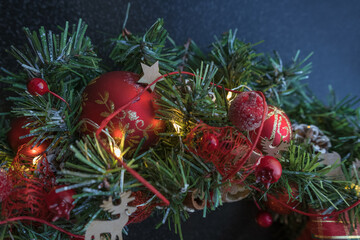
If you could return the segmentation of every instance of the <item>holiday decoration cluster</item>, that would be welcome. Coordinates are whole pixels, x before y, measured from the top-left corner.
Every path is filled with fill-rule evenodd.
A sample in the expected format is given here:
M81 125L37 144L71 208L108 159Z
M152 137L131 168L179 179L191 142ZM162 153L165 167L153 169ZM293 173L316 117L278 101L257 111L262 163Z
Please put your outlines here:
M275 220L279 222L286 239L320 239L356 237L358 232L360 183L358 172L360 153L360 110L355 107L359 99L350 97L325 104L313 96L302 81L308 78L311 68L308 56L302 59L299 51L288 65L284 64L278 53L271 55L256 52L254 44L243 42L236 37L236 31L230 31L215 40L208 54L204 53L191 39L183 45L176 45L163 26L163 20L159 19L142 35L132 34L125 26L119 36L111 39L111 51L106 60L100 58L86 33L87 25L81 20L71 28L68 23L58 31L47 31L42 27L38 32L23 28L28 42L21 46L11 46L9 50L19 64L14 72L2 68L0 80L6 87L8 110L4 110L0 120L0 201L1 205L0 232L5 239L50 239L53 235L60 239L122 239L122 232L130 224L139 223L157 212L163 216L161 224L171 223L181 239L181 223L195 211L203 211L204 216L225 204L247 199L260 209L255 219L260 227L270 227Z

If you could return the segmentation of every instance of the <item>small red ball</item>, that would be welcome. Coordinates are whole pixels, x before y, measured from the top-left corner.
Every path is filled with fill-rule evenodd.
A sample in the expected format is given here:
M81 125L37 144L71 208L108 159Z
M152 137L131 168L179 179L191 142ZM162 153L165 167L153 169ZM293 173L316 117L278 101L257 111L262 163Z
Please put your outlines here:
M45 80L44 80L40 78L33 78L28 82L27 87L27 89L30 94L35 96L38 95L43 95L48 92L49 92L48 86Z
M275 183L276 182L280 179L282 172L282 167L279 161L275 158L271 156L265 156L260 159L260 164L256 167L255 174L257 181L257 182L261 182L268 185L271 183Z
M59 186L55 188L47 195L46 200L46 202L48 209L53 215L52 220L53 222L59 219L60 218L64 218L68 220L70 219L70 214L71 210L76 206L72 203L74 202L73 196L77 193L73 190L68 190L56 193L56 189L58 189L63 187L65 186Z
M292 135L292 130L291 123L288 117L283 110L273 106L269 105L268 108L268 113L261 132L260 134L260 138L257 144L257 148L261 150L264 148L261 144L262 139L266 138L272 141L272 146L277 146L282 142L280 141L286 142L290 142ZM253 142L259 133L259 127L253 131L250 132L250 137Z
M213 151L217 149L219 146L219 139L213 134L207 134L203 136L202 143L203 150L209 151Z
M41 154L45 151L49 144L46 141L39 145L32 147L32 143L30 144L27 143L29 143L33 138L34 137L19 138L21 137L30 134L30 128L24 126L32 121L29 118L25 117L19 117L21 118L14 119L11 123L11 129L8 133L8 140L10 145L13 150L13 151L17 152L19 147L24 144L25 144L29 145L24 148L21 152L21 153L29 157L33 157L37 156Z
M256 219L256 223L257 221L258 225L264 228L270 227L271 226L273 222L273 218L272 218L271 214L265 211L261 211L257 214Z
M229 110L229 118L232 124L241 131L250 131L260 127L262 119L264 112L266 117L267 109L267 105L265 101L265 105L263 99L258 93L254 92L242 92L232 101Z
M142 91L144 87L136 82L139 80L139 75L134 73L121 71L117 71L104 74L90 82L83 92L82 111L80 119L85 120L91 120L99 125L102 121L117 109L128 103ZM140 141L144 138L146 139L141 150L146 150L157 143L158 138L158 134L164 131L165 125L164 121L157 119L156 114L158 107L154 100L158 97L154 92L145 91L138 100L134 102L120 113L107 124L111 136L119 143L126 134L125 144L125 148L130 147L130 152L135 151ZM85 124L82 130L86 133L93 133L96 129L89 124Z

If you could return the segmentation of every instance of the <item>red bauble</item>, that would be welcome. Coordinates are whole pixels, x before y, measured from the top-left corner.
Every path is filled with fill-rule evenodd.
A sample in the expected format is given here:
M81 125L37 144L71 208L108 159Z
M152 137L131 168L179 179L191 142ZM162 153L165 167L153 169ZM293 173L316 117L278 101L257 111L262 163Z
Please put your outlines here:
M249 131L254 130L259 127L260 127L262 119L264 112L267 113L267 105L265 101L265 105L263 99L258 93L254 92L242 92L232 101L229 110L229 118L231 122L235 127L241 131Z
M56 193L56 189L58 189L63 187L65 186L59 186L55 188L47 195L46 200L46 202L48 209L53 215L52 220L53 222L59 219L60 218L66 218L68 221L70 218L70 214L71 210L76 206L72 203L74 202L73 196L77 193L73 190L68 190Z
M299 202L293 199L293 197L290 198L288 193L287 190L284 189L283 191L275 195L276 199L268 198L266 205L269 209L276 213L284 215L287 215L291 213L293 211L292 210L282 205L281 203L283 203L293 208L297 205L298 205ZM291 187L292 192L291 195L293 196L298 194L297 190L295 187Z
M257 182L261 182L267 185L267 187L270 183L274 183L276 182L280 179L282 172L282 167L279 161L275 158L271 156L265 156L260 159L260 163L259 164L256 168L255 173L257 181Z
M278 146L281 141L288 142L291 140L292 134L292 129L290 121L287 115L280 109L276 107L269 105L268 108L268 113L261 133L260 134L260 138L256 146L261 150L262 149L261 142L263 138L266 138L272 140L272 146ZM259 133L259 128L258 128L251 132L250 133L250 138L254 141L256 137Z
M19 147L25 144L29 144L23 148L22 147L21 154L22 154L29 157L33 157L37 156L41 154L45 151L48 146L48 142L43 142L42 144L32 147L33 143L29 143L33 138L34 137L19 138L21 137L30 134L30 128L24 127L22 127L31 122L28 118L24 117L19 117L21 118L14 119L11 123L11 129L8 133L8 140L11 147L15 152L17 152Z
M81 115L81 119L89 119L100 125L103 120L113 112L127 103L144 89L143 85L137 84L140 75L130 72L116 71L107 73L93 80L85 89L83 95L83 110ZM107 127L111 135L115 140L119 140L126 135L125 147L129 147L134 151L142 138L146 139L141 149L145 150L152 145L156 144L158 137L157 133L164 131L165 125L163 121L156 119L155 112L158 107L154 102L156 96L154 92L145 91L138 100L120 113L108 123ZM88 133L97 130L88 124L85 124L84 131Z
M257 221L258 225L264 228L270 227L271 226L273 222L273 218L272 218L271 214L265 211L261 211L257 214L256 219L256 223Z
M32 78L28 83L27 85L27 89L30 94L35 96L36 95L43 95L48 92L49 92L48 86L45 80L44 80L40 78Z

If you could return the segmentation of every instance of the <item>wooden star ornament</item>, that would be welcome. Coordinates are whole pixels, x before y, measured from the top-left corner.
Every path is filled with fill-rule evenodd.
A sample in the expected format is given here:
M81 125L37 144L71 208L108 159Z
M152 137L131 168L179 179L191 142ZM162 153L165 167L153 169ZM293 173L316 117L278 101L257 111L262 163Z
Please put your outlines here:
M141 66L143 70L144 75L139 79L138 83L143 83L150 84L154 81L161 76L162 76L159 72L159 64L157 60L152 66L148 66L142 63L141 62ZM154 91L155 87L156 84L154 84L150 87L151 91ZM159 81L161 81L160 79Z

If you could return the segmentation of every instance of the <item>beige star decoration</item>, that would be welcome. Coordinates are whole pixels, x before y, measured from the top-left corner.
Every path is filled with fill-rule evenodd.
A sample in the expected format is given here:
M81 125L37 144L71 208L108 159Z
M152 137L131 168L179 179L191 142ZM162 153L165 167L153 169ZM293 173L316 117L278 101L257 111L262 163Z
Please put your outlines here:
M157 60L152 66L148 66L142 63L141 64L143 71L144 75L142 76L138 82L139 83L143 83L150 84L159 77L162 76L159 72L159 64ZM153 91L155 87L156 83L149 88ZM161 81L160 79L159 81Z

